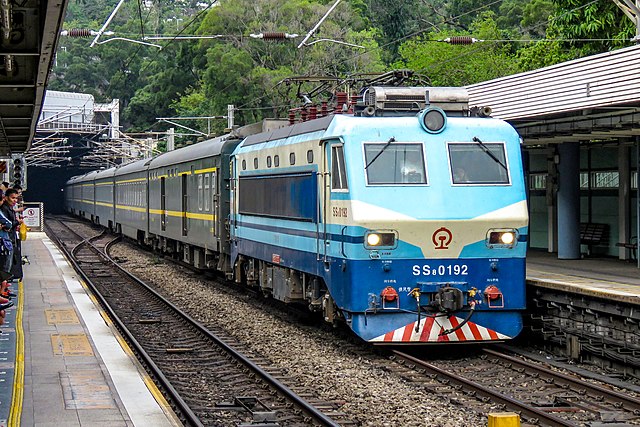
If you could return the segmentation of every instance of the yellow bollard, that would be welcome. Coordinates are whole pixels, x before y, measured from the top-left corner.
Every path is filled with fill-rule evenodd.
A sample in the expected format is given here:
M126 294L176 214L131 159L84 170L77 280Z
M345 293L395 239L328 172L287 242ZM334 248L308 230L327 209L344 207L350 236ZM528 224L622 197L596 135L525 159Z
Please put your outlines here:
M500 413L490 413L488 416L488 427L520 427L520 418L518 414L510 412L504 412Z

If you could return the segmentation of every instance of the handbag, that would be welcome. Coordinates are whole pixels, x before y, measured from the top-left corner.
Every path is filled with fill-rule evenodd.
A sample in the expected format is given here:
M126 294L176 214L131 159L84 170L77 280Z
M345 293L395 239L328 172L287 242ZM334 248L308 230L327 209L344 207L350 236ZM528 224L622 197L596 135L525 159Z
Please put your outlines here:
M10 254L13 250L13 245L11 241L7 238L0 238L0 255L5 256Z
M27 233L28 229L25 223L24 222L20 224L18 232L20 240L24 242L27 238Z

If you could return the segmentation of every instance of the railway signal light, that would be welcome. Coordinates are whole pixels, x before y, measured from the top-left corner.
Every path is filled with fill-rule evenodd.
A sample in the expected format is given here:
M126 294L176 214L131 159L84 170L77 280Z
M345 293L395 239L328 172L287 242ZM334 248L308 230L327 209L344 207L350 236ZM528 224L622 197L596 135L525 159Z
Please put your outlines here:
M12 155L12 160L9 164L10 168L9 179L13 186L17 185L21 186L24 190L26 187L26 166L23 155Z

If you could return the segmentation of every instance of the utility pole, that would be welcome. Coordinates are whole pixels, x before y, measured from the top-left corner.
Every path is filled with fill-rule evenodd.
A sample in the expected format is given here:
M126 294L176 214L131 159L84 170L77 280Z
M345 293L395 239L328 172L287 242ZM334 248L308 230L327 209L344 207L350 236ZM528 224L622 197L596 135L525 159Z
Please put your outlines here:
M175 149L175 128L169 128L167 132L167 143L166 150L167 152L172 151Z
M228 112L227 116L228 122L228 129L233 129L234 123L234 112L235 108L234 105L230 104L229 106L228 104Z

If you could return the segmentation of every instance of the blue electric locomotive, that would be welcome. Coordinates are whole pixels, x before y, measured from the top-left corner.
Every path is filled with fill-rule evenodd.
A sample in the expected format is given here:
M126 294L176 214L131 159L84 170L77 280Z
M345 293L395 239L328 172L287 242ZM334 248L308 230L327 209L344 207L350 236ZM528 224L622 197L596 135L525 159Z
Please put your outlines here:
M232 156L231 261L236 267L236 276L286 302L304 302L323 313L326 321L344 320L362 339L377 343L402 343L505 340L515 337L522 329L521 312L525 307L525 258L528 218L519 136L507 122L470 115L465 91L448 88L393 88L373 87L364 94L355 115L333 115L273 131L249 136L237 147ZM482 117L486 109L474 109Z
M292 125L276 121L241 128L227 135L148 160L73 179L67 183L68 210L94 220L197 267L218 269L238 282L261 289L264 294L287 303L306 305L332 323L343 321L362 339L378 344L415 343L478 342L506 340L515 337L522 328L521 312L525 307L525 259L528 219L519 135L508 123L487 117L488 109L470 108L464 89L423 87L369 87L349 112L337 107L335 114Z

